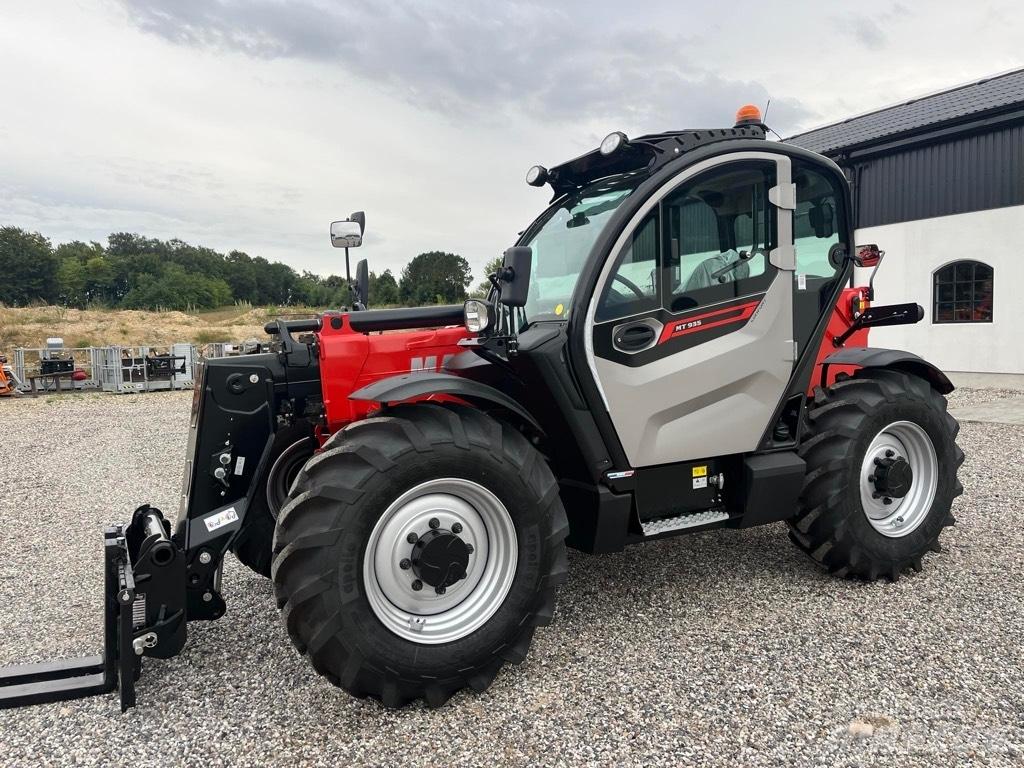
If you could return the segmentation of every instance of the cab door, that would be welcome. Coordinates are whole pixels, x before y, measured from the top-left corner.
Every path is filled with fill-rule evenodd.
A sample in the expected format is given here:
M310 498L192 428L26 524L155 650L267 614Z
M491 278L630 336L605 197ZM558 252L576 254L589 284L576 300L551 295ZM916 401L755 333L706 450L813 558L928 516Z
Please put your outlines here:
M754 451L785 390L794 364L793 290L795 259L792 230L795 197L789 157L767 152L743 152L720 156L692 166L664 184L638 211L611 250L586 313L587 360L627 458L634 468Z

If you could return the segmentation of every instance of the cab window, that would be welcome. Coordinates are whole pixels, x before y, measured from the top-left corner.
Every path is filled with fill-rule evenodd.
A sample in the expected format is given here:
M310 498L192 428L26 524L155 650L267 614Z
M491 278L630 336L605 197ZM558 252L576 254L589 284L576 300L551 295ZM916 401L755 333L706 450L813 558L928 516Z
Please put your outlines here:
M840 227L843 202L835 187L835 180L820 171L798 162L794 165L794 181L796 188L796 209L794 213L794 243L796 251L797 277L831 279L839 267L830 260L830 254L833 247L840 242Z
M793 179L796 191L796 207L793 220L793 231L796 256L796 269L794 275L794 337L800 351L810 343L814 329L822 316L829 308L841 263L837 256L844 229L844 199L841 179L804 161L795 161L793 167Z
M634 231L630 241L616 259L611 278L606 284L594 319L598 322L616 319L655 309L661 305L658 295L659 255L658 215L656 211L647 216Z
M768 262L768 254L775 246L775 210L768 198L768 192L775 184L775 164L771 162L746 162L730 164L697 177L665 199L663 207L667 248L664 268L665 308L676 313L767 290L776 271Z

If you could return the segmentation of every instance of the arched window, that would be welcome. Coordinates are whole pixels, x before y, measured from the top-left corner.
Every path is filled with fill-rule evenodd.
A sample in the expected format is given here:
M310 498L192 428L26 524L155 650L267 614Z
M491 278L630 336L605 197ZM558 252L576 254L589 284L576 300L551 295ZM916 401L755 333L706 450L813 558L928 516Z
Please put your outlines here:
M969 259L948 264L934 272L933 299L933 323L961 323L992 322L993 314L993 268L986 264Z

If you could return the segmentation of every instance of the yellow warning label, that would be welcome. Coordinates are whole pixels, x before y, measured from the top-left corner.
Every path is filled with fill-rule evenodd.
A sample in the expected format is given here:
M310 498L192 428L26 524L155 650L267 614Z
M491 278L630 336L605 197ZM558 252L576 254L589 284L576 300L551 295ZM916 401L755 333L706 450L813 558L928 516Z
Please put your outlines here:
M707 475L707 466L696 466L692 468L692 477L703 477Z
M561 316L564 310L564 305L560 303L555 307L555 314L559 316Z

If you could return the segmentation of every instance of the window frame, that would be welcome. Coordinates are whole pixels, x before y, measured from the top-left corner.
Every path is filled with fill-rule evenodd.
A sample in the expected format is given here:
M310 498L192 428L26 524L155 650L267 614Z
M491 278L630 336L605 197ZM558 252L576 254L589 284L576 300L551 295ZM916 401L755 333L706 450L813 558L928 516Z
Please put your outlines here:
M935 269L932 274L932 318L932 325L964 325L994 323L994 269L991 265L976 259L959 259L947 263ZM957 300L957 289L959 285L970 285L971 297L969 301L971 316L977 311L979 300L975 294L976 286L979 281L976 270L980 266L988 270L989 278L980 278L991 280L992 286L991 305L988 319L956 319L957 304L968 302ZM957 268L962 265L968 265L972 268L970 280L957 280ZM953 286L953 300L946 301L940 300L939 289L945 286ZM939 305L950 305L953 313L952 319L939 319ZM940 275L951 269L952 279L940 281Z

